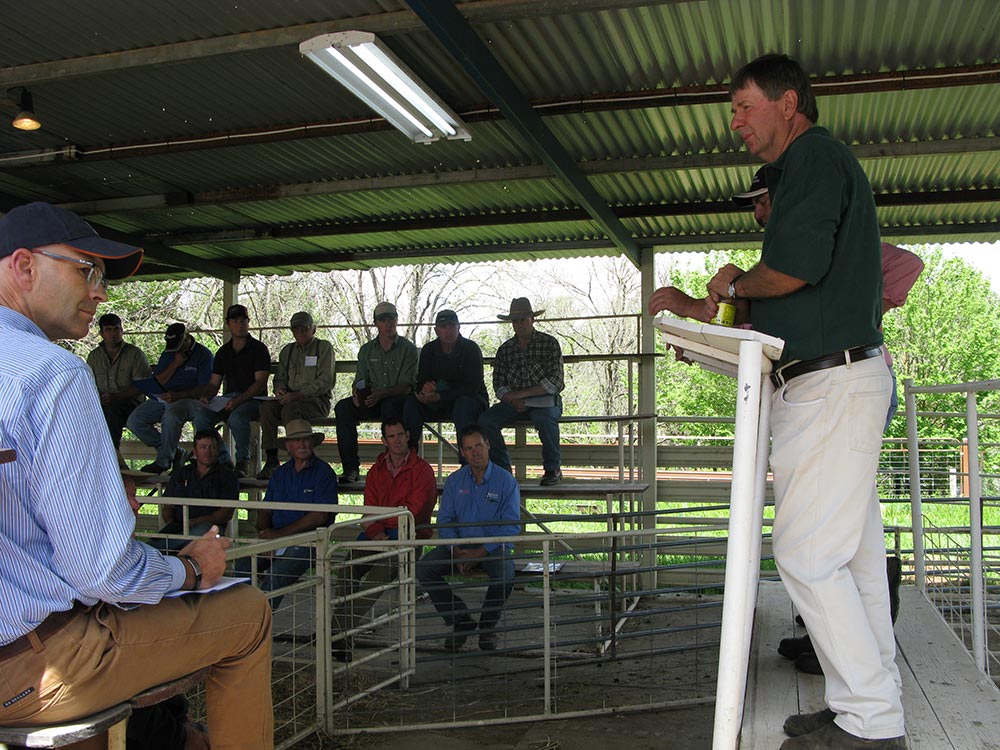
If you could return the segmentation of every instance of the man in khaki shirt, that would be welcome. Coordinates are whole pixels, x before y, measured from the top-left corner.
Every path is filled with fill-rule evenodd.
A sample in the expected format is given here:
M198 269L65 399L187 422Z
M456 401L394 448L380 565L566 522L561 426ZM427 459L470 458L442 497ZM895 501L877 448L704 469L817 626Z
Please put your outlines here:
M87 363L93 372L100 398L101 407L113 442L116 448L120 447L122 433L129 415L138 404L144 400L143 393L134 385L134 380L151 377L151 370L145 354L137 347L123 340L123 330L121 318L112 312L100 316L99 325L102 342L88 354Z
M257 478L266 480L278 466L277 433L279 424L284 425L294 419L312 420L326 418L330 411L332 392L335 381L335 356L331 342L315 337L316 325L309 312L300 311L292 315L290 328L294 341L282 348L278 358L278 368L273 380L274 400L261 402L260 419L262 435L262 447L266 453L266 462Z

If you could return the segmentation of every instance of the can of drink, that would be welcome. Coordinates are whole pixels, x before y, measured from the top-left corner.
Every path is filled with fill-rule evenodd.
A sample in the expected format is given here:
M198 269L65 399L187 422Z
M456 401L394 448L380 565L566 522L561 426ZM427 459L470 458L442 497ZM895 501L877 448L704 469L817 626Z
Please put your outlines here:
M723 300L719 302L717 314L713 321L716 324L730 327L734 324L735 316L735 306L731 301Z

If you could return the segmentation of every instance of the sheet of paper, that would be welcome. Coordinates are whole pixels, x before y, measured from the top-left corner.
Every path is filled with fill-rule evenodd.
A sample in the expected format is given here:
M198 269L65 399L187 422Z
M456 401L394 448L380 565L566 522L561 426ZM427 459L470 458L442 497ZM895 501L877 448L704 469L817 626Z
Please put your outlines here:
M182 596L194 594L204 594L216 591L220 591L240 583L249 583L249 578L223 576L214 586L208 588L200 589L196 591L180 590L167 593L164 598L176 598Z
M208 410L216 412L221 411L233 398L229 396L216 396L209 401L205 406Z

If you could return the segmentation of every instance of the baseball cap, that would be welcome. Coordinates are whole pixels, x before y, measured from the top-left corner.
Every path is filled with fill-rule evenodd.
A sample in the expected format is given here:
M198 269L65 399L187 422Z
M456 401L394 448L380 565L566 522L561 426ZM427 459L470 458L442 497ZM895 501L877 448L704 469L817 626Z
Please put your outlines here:
M374 309L373 318L376 320L384 316L390 316L394 318L398 318L397 308L392 303L386 302L379 302Z
M233 304L227 309L225 317L226 320L235 319L249 318L247 308L241 304Z
M749 188L743 192L734 194L732 198L733 202L742 207L751 207L753 204L753 198L766 193L768 189L766 184L765 173L765 167L761 167L756 172L753 177Z
M6 257L20 248L32 249L48 245L64 244L82 253L103 259L105 263L105 277L111 280L125 278L135 273L141 263L143 250L133 246L99 237L92 226L71 211L43 202L35 202L10 210L0 221L0 257Z
M437 313L435 320L435 325L459 324L459 320L456 312L449 309L443 309Z
M186 326L182 323L174 323L167 327L165 334L165 340L166 344L164 352L175 352L180 349L186 337L187 333Z
M106 313L101 315L98 321L98 327L102 328L106 326L121 326L122 322L119 316L114 313Z
M308 312L302 311L298 311L291 318L289 326L291 328L302 326L303 327L311 328L315 326L312 316Z

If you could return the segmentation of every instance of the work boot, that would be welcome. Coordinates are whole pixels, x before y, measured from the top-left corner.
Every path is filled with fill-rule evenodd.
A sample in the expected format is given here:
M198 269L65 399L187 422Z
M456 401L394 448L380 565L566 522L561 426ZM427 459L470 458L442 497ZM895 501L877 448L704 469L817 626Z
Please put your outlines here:
M338 478L338 482L341 484L354 483L360 481L360 476L359 469L355 468L356 469L345 469L342 474Z
M549 486L557 484L562 480L562 473L560 469L556 469L554 470L546 470L540 482L540 486Z
M261 470L257 475L257 479L264 480L268 480L273 472L280 466L277 456L277 450L267 449L266 460Z
M158 475L166 474L170 471L169 467L164 467L154 462L142 466L140 471L146 473Z
M250 475L249 461L245 460L241 460L236 462L235 467L235 472L238 478L244 478Z
M784 740L779 750L907 750L907 745L905 736L883 739L864 739L853 735L840 728L835 722L829 722L813 732Z
M899 591L902 573L901 566L901 559L896 556L889 556L886 561L889 590L891 619L893 626L897 620L900 604Z
M791 737L796 737L811 733L834 720L836 714L827 707L819 711L811 713L791 715L787 717L783 725L783 730L785 734Z
M777 650L780 655L793 661L803 654L814 652L810 637L807 635L799 637L787 638L781 640Z
M446 650L454 652L460 650L465 643L469 636L476 628L476 623L468 616L454 624L454 629L452 633L445 638L444 645Z
M815 675L824 675L823 670L821 665L815 652L804 652L795 661L795 667L798 671Z

